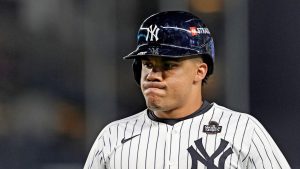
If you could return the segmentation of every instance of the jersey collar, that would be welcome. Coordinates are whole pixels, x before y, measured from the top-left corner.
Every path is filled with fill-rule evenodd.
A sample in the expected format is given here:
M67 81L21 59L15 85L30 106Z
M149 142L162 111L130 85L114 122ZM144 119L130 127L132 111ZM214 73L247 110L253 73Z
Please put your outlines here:
M177 123L184 120L196 117L197 116L201 115L208 111L208 110L214 105L205 100L200 108L193 113L185 117L180 118L176 119L170 119L160 118L155 115L154 112L149 109L147 109L147 114L150 119L154 121L159 122L165 123L169 125L173 125L172 126Z

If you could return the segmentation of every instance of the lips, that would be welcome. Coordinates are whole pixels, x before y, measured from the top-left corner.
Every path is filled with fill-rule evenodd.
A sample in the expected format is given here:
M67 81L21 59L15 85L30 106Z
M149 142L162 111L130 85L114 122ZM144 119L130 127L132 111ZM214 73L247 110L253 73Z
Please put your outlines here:
M151 88L162 89L163 89L167 86L159 82L146 82L142 84L144 85L143 86L144 90Z

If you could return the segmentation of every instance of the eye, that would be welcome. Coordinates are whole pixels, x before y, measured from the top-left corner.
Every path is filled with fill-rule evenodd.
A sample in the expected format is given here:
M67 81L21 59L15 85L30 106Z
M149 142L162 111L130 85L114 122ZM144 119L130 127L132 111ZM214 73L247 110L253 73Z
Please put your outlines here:
M163 64L163 66L164 70L168 70L176 68L178 65L179 64L171 62L167 62Z
M143 66L147 68L148 69L152 69L153 68L153 64L150 62L144 61L146 62L142 62Z

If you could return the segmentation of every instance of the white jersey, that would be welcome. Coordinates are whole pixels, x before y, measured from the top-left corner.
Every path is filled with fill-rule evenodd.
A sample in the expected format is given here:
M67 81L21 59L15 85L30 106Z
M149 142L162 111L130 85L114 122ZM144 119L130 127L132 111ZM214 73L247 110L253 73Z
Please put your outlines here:
M124 119L113 122L106 126L101 132L97 138L90 152L87 160L84 169L289 169L290 167L284 156L268 133L264 128L255 118L250 115L233 111L213 103L211 104L206 105L192 115L174 122L162 119L155 119L150 110L145 110L139 113Z

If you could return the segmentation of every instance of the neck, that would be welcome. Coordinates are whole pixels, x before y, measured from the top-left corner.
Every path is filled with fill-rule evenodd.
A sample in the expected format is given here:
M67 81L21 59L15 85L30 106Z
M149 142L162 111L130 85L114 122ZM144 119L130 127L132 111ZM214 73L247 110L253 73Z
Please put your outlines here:
M189 104L179 107L169 110L163 111L156 110L158 111L153 111L155 115L159 118L168 119L176 119L185 117L193 113L199 109L202 105L203 104L203 100L201 98L199 99L195 99L193 103L191 104Z

